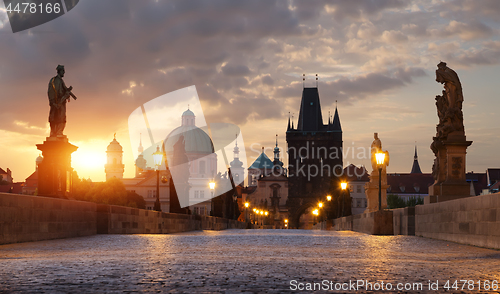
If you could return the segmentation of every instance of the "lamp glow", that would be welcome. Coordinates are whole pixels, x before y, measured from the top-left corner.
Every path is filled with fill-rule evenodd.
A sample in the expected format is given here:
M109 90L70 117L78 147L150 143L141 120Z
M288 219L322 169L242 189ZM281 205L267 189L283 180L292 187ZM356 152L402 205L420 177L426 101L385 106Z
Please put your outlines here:
M319 213L318 209L316 209L312 211L313 214L317 216Z
M347 183L346 182L342 182L341 184L341 188L342 190L346 190L347 187Z
M265 211L264 215L265 213L266 217L268 215L268 211Z
M249 207L249 203L247 202L246 201L244 205L246 209L247 208Z
M209 186L211 190L214 190L215 188L215 181L214 183L213 181L209 183Z
M383 152L379 152L375 154L376 158L377 165L383 165L385 160L385 153Z
M323 207L323 203L321 201L319 204L318 202L318 207L321 208Z
M161 166L163 158L163 154L160 150L159 146L157 146L156 152L153 153L153 158L155 166L159 167L160 166Z
M327 195L326 199L327 197L327 201L331 201L332 197L331 195Z
M288 219L285 219L284 222L287 223L288 223Z

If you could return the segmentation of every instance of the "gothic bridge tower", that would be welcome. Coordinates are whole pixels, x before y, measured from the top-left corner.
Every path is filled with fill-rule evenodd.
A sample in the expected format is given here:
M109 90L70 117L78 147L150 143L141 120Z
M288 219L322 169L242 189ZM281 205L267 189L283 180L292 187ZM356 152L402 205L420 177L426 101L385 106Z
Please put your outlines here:
M332 194L332 190L339 186L339 178L335 175L341 175L343 170L342 145L342 131L337 108L332 121L328 117L328 123L324 125L323 121L318 88L304 88L303 90L298 121L296 128L288 122L286 137L288 148L288 187L289 191L287 204L291 228L298 228L300 216L306 212L308 208L316 206L319 201L325 202L326 195Z

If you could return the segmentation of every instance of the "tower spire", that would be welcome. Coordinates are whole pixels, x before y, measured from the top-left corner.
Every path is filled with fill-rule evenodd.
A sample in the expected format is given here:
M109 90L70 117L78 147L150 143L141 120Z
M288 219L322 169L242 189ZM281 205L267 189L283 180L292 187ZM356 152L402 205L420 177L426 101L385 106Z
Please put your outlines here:
M415 142L415 147L414 160L413 165L411 170L411 174L421 174L422 172L419 165L417 151L417 147Z
M332 130L338 131L342 131L342 130L339 117L337 105L336 107L332 125Z
M142 133L140 133L140 143L138 149L139 154L141 154L144 150L144 149L142 145Z
M287 114L289 114L288 121L287 131L289 131L291 127L290 122L290 112Z

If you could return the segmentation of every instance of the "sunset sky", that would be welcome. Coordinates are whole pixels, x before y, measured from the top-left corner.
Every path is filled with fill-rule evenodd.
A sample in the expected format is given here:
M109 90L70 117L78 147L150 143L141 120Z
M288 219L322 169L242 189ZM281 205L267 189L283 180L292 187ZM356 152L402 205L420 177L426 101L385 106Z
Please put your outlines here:
M500 167L500 131L498 82L500 71L500 1L463 0L459 1L400 1L396 0L364 1L221 1L168 1L84 0L64 16L24 32L12 33L4 7L0 5L0 168L12 170L14 181L23 181L35 170L35 160L39 153L35 145L43 142L48 135L48 112L47 85L59 63L66 66L65 83L74 87L78 100L68 104L68 122L64 133L79 150L73 154L73 166L80 176L97 181L104 180L105 151L114 134L124 149L125 177L133 177L133 151L139 147L129 141L128 117L138 107L159 96L192 85L196 86L206 121L234 123L242 129L248 162L253 162L262 146L269 147L269 158L277 133L280 147L286 148L285 135L289 112L293 113L296 125L302 89L302 73L308 75L305 86L315 86L314 75L319 74L319 90L324 121L337 104L343 130L344 147L369 147L376 131L391 156L388 172L409 172L412 166L415 141L418 147L420 165L423 172L431 172L433 154L429 148L438 121L434 98L441 93L442 85L435 82L435 67L442 59L460 76L464 93L464 123L468 140L475 141L468 149L467 171L484 172L487 167ZM349 153L344 163L369 165L369 159L356 159Z

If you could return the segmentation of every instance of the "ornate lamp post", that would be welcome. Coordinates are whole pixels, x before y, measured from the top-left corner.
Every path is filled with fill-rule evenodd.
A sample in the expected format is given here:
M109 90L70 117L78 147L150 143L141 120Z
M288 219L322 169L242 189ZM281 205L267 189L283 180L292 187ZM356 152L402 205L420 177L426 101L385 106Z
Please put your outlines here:
M344 217L344 209L345 203L344 196L346 192L347 187L347 183L345 182L341 182L342 196L342 217Z
M211 208L210 215L213 216L214 216L213 209L214 192L215 186L215 182L212 180L213 181L209 182L209 187L211 191Z
M381 208L381 177L382 169L384 164L385 158L385 153L383 152L379 152L375 154L376 158L377 165L379 172L379 190L378 199L378 209L380 212Z
M156 152L153 153L153 158L156 169L157 175L157 179L156 196L156 200L154 206L154 210L157 211L161 212L161 207L159 195L159 183L160 179L159 175L160 173L160 169L163 159L163 154L160 150L158 145L156 151Z

